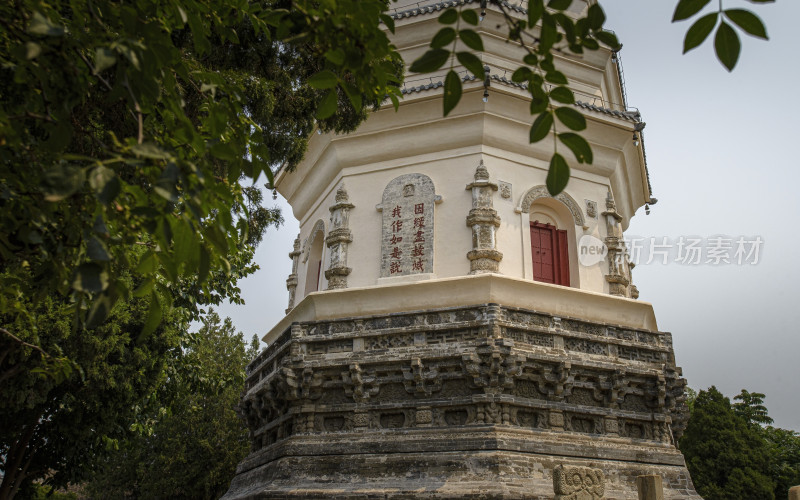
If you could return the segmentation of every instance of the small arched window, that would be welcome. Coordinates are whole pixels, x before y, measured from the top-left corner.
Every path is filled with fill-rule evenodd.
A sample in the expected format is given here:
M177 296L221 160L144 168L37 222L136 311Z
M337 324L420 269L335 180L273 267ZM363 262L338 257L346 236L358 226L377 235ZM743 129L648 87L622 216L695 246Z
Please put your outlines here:
M313 230L309 240L308 256L306 262L307 263L304 296L319 290L322 273L322 265L324 245L324 223L318 221Z

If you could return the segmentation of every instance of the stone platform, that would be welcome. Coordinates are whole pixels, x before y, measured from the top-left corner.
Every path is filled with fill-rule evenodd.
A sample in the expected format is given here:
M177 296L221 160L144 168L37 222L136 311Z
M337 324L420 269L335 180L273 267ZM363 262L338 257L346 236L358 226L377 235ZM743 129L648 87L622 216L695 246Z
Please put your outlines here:
M526 309L488 303L399 313L291 322L251 364L240 410L251 431L252 451L239 467L225 499L262 498L593 498L637 499L636 476L650 474L662 475L666 498L698 499L675 441L685 425L684 381L675 365L670 334L646 329L562 317Z

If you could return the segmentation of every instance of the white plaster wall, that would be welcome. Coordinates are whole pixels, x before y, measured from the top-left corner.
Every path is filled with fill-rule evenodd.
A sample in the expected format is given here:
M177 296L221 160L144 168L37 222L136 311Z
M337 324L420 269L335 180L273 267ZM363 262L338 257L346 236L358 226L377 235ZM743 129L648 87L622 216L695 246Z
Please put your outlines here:
M531 118L528 110L529 96L523 90L493 82L489 103L481 102L482 82L465 82L462 103L446 118L442 117L441 89L406 95L397 114L389 104L374 114L355 132L346 136L327 134L311 136L306 157L296 172L279 174L277 189L286 196L300 222L300 241L305 243L318 219L324 221L327 232L336 189L343 183L355 208L351 210L350 227L354 238L348 249L349 287L364 287L418 280L421 276L380 279L381 213L376 210L385 186L397 176L419 172L430 177L443 201L435 206L434 269L425 279L449 278L468 275L470 266L466 255L471 249L471 230L465 224L471 205L471 193L465 189L482 158L493 182L504 181L512 185L511 200L495 194L494 206L502 222L497 232L497 249L504 254L498 270L509 277L532 280L528 213L518 213L521 200L530 189L545 184L548 165L555 144L551 137L532 146L527 141ZM593 165L578 164L563 144L559 149L571 165L572 177L566 191L582 210L586 224L569 226L572 285L588 291L608 293L605 262L588 267L577 265L577 243L586 233L603 240L607 234L602 214L608 192L612 192L626 228L635 210L649 198L641 149L632 146L632 123L620 117L584 110L589 127L582 133L592 146L595 158ZM620 102L621 96L609 50L600 50L581 57L559 59L559 67L569 76L575 90L587 96L601 96L605 103ZM432 14L397 20L397 33L393 38L408 63L426 50L429 39L440 26ZM495 68L511 67L514 48L500 42L490 15L478 28L485 33L486 50L480 57ZM308 264L304 245L298 268L297 303L306 295L305 286ZM598 218L587 216L585 199L597 203ZM325 246L320 291L327 289L324 273L330 257Z

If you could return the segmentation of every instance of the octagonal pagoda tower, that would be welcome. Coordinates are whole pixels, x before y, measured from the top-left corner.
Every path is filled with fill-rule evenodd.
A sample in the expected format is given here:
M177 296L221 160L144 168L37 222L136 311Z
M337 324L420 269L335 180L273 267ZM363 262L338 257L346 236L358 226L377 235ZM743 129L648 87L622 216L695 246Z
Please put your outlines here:
M571 164L573 174L565 191L553 199L544 187L553 141L529 144L529 94L509 79L521 54L503 40L500 13L490 8L479 28L486 47L481 59L491 72L491 96L483 102L484 84L464 71L464 93L457 109L442 118L443 75L407 78L399 111L386 104L351 135L313 134L303 163L292 173L281 173L275 183L301 223L293 251L287 315L263 337L269 346L251 363L240 409L251 431L252 451L239 467L226 498L419 498L636 498L636 476L660 475L668 498L698 498L675 442L685 425L684 382L675 363L670 333L658 331L652 305L637 300L622 236L636 210L652 200L643 148L633 137L642 125L639 113L627 109L614 52L603 48L577 56L557 56L559 69L566 74L589 126L583 133L595 152L593 165ZM437 28L440 9L467 2L398 2L394 41L407 62L420 57ZM591 2L574 0L570 11L579 16ZM607 248L607 254L589 255L593 243ZM509 6L515 14L526 16L523 8Z

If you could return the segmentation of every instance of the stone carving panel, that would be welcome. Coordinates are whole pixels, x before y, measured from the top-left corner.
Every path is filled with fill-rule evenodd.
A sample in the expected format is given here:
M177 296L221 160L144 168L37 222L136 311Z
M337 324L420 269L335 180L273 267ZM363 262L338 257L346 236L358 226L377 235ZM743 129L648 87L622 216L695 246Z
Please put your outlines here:
M436 198L433 182L427 175L415 173L403 175L392 180L385 188L379 209L382 213L381 277L401 276L433 272L434 226L434 209Z
M555 496L554 500L598 500L603 498L605 491L605 477L602 470L584 467L557 465L553 472L553 484Z

